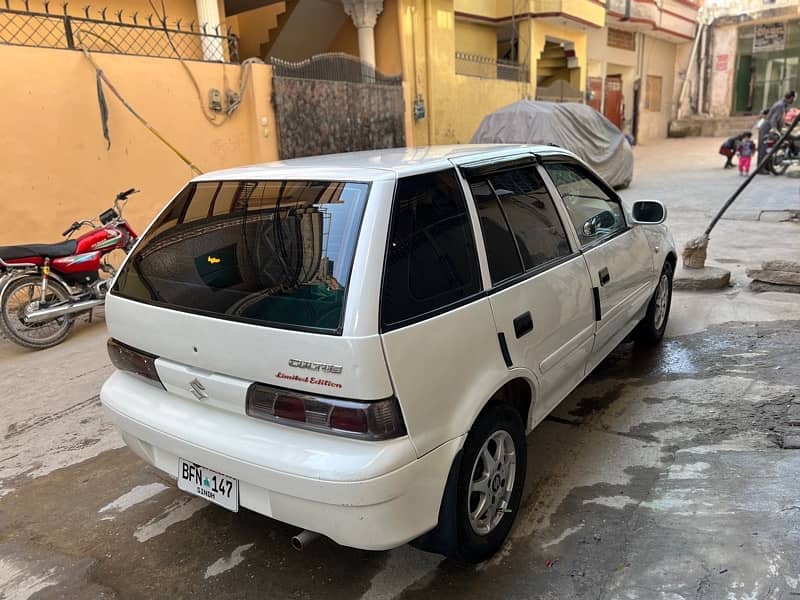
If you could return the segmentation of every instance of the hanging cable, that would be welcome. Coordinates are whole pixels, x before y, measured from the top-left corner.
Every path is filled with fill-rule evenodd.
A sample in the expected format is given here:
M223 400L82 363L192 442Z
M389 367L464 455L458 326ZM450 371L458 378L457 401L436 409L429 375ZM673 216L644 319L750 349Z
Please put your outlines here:
M93 58L83 40L84 31L79 29L76 34L78 45L86 58L91 64L95 70L98 81L98 96L103 124L104 136L110 148L110 139L107 126L107 108L100 83L101 80L132 115L185 163L186 163L195 174L202 174L203 171L181 152L148 122L130 105L113 85ZM101 35L93 34L98 38L103 39Z
M243 97L245 88L249 80L250 71L253 64L264 64L263 60L256 58L251 58L241 62L238 83L237 99L229 104L223 114L209 113L199 84L195 76L175 46L167 26L167 17L165 0L161 0L161 12L156 7L153 0L148 0L152 10L161 24L168 42L173 52L187 74L195 90L203 115L209 123L215 126L221 126L230 118L240 105ZM222 65L223 75L223 88L227 99L229 96L230 88L224 61Z

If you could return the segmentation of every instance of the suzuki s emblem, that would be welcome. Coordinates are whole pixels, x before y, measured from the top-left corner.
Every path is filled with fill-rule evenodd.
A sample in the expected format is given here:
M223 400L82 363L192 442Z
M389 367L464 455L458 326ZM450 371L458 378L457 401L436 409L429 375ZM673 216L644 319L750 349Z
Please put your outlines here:
M203 400L209 397L207 393L205 387L199 380L195 378L189 384L189 389L198 400Z
M213 265L221 262L221 260L222 259L211 256L208 256L207 261L208 263Z

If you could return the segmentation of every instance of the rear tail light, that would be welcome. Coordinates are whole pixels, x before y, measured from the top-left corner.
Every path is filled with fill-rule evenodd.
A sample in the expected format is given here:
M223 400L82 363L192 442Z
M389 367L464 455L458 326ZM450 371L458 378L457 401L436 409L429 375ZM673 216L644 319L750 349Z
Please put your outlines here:
M367 440L382 440L406 435L406 431L398 402L393 398L377 401L351 401L304 394L280 389L256 383L250 386L247 396L246 411L249 416L284 424L326 433Z
M112 363L117 369L133 373L154 381L163 386L156 370L155 363L156 356L135 349L129 346L123 344L113 338L109 338L107 342L107 350Z

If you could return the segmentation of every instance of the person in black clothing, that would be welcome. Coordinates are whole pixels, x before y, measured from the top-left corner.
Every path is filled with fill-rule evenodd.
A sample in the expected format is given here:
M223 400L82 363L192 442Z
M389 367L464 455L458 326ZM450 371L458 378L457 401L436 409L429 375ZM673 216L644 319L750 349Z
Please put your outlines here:
M768 114L759 128L758 155L758 164L760 164L766 155L767 150L766 137L772 132L780 132L784 124L784 120L787 109L793 103L796 98L796 91L792 90L785 94L783 98L775 103L769 110ZM768 174L766 167L759 171L760 174Z
M727 158L723 168L731 168L734 166L732 160L736 153L740 142L744 137L744 133L729 138L720 146L719 153Z

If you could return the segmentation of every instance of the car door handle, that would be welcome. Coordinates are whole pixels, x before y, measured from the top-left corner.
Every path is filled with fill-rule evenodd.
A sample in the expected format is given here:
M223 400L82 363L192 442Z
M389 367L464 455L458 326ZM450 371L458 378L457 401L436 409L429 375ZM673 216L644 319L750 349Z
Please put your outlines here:
M598 273L600 285L603 286L607 284L610 280L610 275L607 267L601 268Z
M533 330L533 319L530 310L515 318L513 322L516 338L519 338Z

